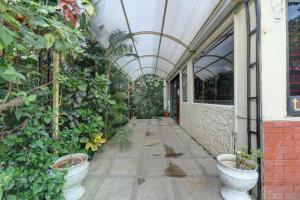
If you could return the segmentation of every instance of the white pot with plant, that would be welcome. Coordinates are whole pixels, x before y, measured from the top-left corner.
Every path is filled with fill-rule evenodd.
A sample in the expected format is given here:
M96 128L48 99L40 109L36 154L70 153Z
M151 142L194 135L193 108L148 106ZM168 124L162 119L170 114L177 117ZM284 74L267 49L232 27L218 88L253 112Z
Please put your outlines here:
M67 170L67 173L65 177L66 182L65 183L63 188L63 192L65 200L78 200L83 196L85 192L85 188L84 188L81 183L85 178L87 174L89 165L88 159L88 155L83 153L74 153L76 154L71 154L61 157L56 161L52 167L56 169L64 171L65 170Z
M221 194L224 200L251 200L251 198L247 192L253 188L256 184L258 179L258 173L257 171L258 165L256 161L261 155L260 151L253 149L249 155L247 152L247 148L243 147L241 151L235 151L235 155L233 154L222 154L217 157L217 170L220 178L225 186L221 190Z

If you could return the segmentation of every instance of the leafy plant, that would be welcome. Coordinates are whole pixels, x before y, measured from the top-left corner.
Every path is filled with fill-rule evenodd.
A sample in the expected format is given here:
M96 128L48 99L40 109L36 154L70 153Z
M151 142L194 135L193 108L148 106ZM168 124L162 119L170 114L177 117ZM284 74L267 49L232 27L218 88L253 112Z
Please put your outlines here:
M57 158L64 155L77 152L87 152L92 153L116 133L119 128L128 122L128 106L126 92L128 82L126 75L120 71L112 60L122 55L131 55L131 46L126 41L130 38L129 34L119 31L114 32L110 40L111 45L108 49L104 49L91 40L89 19L95 11L91 0L83 0L79 1L67 0L60 1L59 7L56 0L43 1L33 0L26 0L20 1L6 0L0 2L0 199L42 199L63 199L62 191L65 173L50 168ZM53 139L52 120L53 116L51 87L52 83L53 52L60 54L60 76L58 80L62 83L60 89L60 139ZM128 135L120 133L123 142ZM105 129L110 131L103 134ZM114 80L112 84L108 79Z
M88 152L90 150L93 152L98 150L98 147L102 146L106 141L107 140L102 138L103 134L99 131L103 128L104 124L103 121L101 117L94 117L91 121L91 123L87 125L88 124L80 124L78 128L76 129L74 129L82 134L83 132L83 135L80 140L80 142L85 144L85 148Z
M129 148L131 144L131 140L130 142L129 138L132 133L132 130L131 129L122 127L122 128L117 129L116 133L113 137L112 140L113 144L114 142L115 144L120 146L121 150L125 150Z
M242 150L239 150L235 151L236 159L236 164L238 169L242 169L251 170L255 169L257 166L257 159L261 157L262 155L261 151L256 149L255 148L251 149L251 153L249 154L246 146L245 146L240 149ZM250 162L251 161L253 162Z
M133 96L133 109L135 114L137 118L150 118L155 117L162 116L164 110L163 107L163 81L161 78L157 77L153 77L153 75L144 75L135 81L135 88Z

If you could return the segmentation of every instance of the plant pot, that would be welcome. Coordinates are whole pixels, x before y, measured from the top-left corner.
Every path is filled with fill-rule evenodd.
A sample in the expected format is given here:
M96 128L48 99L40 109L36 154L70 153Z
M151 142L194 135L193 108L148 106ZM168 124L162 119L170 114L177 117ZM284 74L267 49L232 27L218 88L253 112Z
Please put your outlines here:
M67 168L67 174L65 177L66 182L65 183L63 188L63 192L65 200L78 200L83 196L85 192L85 188L84 188L81 183L85 178L87 174L89 165L88 159L88 155L87 154L79 153L74 153L76 154L72 154L61 157L56 161L52 167L59 170L66 170Z
M166 110L163 114L164 117L169 117L169 112L166 112Z
M222 154L217 157L217 169L219 176L223 183L224 183L225 187L222 188L220 192L224 200L251 200L251 198L247 192L253 188L256 184L258 179L257 166L255 169L251 170L247 170L239 169L235 168L235 166L230 166L230 163L236 163L235 158L236 160L236 156L232 154ZM249 163L254 164L255 167L255 165L254 161L249 161Z

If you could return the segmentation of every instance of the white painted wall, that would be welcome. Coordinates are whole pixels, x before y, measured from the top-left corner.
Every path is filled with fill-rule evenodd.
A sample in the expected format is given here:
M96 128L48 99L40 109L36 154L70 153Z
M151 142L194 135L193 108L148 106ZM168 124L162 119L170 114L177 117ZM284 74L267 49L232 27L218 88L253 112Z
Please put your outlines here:
M194 87L193 64L193 60L197 57L194 56L185 63L187 67L187 75L188 79L187 83L188 87L187 96L188 102L181 102L180 107L180 125L195 139L208 151L215 157L222 153L227 153L233 151L233 134L235 127L235 120L234 118L235 114L234 110L234 106L216 105L210 104L194 103Z
M283 1L282 8L275 7L274 0L261 0L261 7L262 16L261 21L262 29L261 38L261 50L262 68L261 72L262 78L262 116L264 121L273 120L286 120L299 121L300 117L289 117L287 113L287 65L287 19L286 15L287 9Z

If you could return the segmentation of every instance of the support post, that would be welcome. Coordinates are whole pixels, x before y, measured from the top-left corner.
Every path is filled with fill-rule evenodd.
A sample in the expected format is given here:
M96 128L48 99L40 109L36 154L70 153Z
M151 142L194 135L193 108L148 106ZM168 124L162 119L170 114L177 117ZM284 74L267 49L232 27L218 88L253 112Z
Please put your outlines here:
M59 54L55 52L53 54L53 136L55 139L59 139Z

